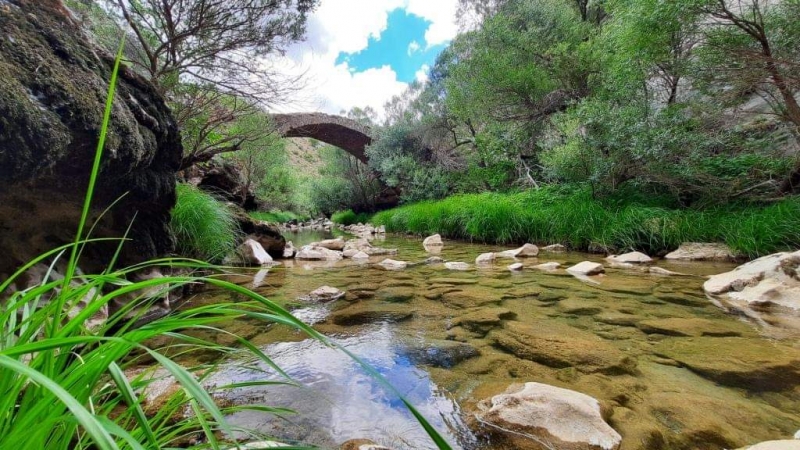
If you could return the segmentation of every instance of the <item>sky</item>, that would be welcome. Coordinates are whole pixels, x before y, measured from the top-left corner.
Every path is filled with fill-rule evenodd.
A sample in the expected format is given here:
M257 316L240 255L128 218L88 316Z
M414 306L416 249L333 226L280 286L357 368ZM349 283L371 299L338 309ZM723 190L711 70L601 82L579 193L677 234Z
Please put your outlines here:
M424 80L436 57L456 35L458 28L456 22L457 0L323 0L308 20L306 41L291 46L285 58L277 63L281 70L295 75L304 74L302 88L290 103L276 108L284 112L298 112L319 111L336 114L343 110L369 106L380 112L385 102L395 95L401 94L414 79Z

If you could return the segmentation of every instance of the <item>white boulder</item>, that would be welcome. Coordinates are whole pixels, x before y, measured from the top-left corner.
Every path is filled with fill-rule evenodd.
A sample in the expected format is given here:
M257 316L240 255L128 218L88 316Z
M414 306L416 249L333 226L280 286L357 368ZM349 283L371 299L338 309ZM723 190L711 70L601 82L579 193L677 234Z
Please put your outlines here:
M623 438L603 420L599 402L590 396L578 392L539 383L529 382L522 385L513 385L504 393L478 403L479 412L475 414L480 422L491 424L492 428L488 430L510 444L509 448L527 449L552 448L561 448L575 450L617 450Z
M344 250L345 242L343 238L338 238L336 239L331 239L322 241L317 243L316 246L325 248L331 250L340 251Z
M652 259L647 255L643 253L634 251L620 255L612 255L606 258L606 260L612 263L627 264L642 264L651 263Z
M295 259L301 260L322 261L334 261L341 260L343 256L342 252L332 250L322 247L309 245L301 248L295 255Z
M561 264L557 262L547 262L549 263L545 263L533 266L534 269L545 271L554 271L560 268Z
M507 267L508 270L513 272L522 271L524 267L525 266L521 263L515 263L508 266Z
M792 253L784 252L762 257L740 266L732 271L712 276L704 283L703 287L706 293L712 295L720 295L727 294L728 298L744 302L751 305L775 305L800 311L800 255L800 251Z
M567 271L573 274L582 275L595 275L600 274L606 272L602 264L588 261L585 261L578 264L568 268Z
M495 253L485 253L478 256L475 261L476 265L488 265L493 264L496 259L496 257Z
M247 239L237 248L234 254L225 258L224 264L234 265L255 266L261 266L273 262L272 258L266 251L260 243L252 239Z
M333 287L329 286L323 286L313 291L312 291L306 299L310 301L317 302L328 302L336 300L344 296L345 292Z
M503 251L496 254L499 257L511 258L526 257L534 257L538 256L539 252L539 248L533 244L526 243L522 247L512 250Z

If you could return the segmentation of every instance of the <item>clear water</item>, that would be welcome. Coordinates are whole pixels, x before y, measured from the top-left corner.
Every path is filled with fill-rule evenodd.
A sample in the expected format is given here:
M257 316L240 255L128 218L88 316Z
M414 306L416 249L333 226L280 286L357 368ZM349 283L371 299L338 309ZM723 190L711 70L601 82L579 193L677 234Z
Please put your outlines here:
M478 402L501 392L514 383L536 381L583 392L600 400L607 420L623 437L622 449L669 448L734 448L766 440L790 438L800 427L800 346L796 333L755 324L712 303L702 293L703 276L731 270L731 264L690 263L657 265L690 276L657 276L630 269L608 269L605 275L582 280L560 271L549 273L530 269L535 264L554 261L567 265L585 260L602 260L597 254L542 254L537 258L519 260L527 266L523 273L511 273L505 268L512 260L499 260L492 268L455 272L438 265L417 265L402 271L387 271L374 265L385 257L375 257L366 265L347 260L333 263L287 261L281 266L259 274L258 291L292 309L299 316L374 366L458 448L473 449L505 448L471 420ZM280 439L333 448L350 439L368 438L393 448L433 448L427 436L400 401L343 354L282 327L243 320L229 327L262 348L303 387L277 386L242 388L228 395L237 404L264 404L292 409L298 413L280 418L261 412L238 413L230 418L234 424L251 426ZM269 367L242 369L240 362L228 362L214 376L215 382L281 379ZM395 259L419 263L428 257L418 239L392 236L372 244L400 250ZM449 261L473 262L478 254L503 248L447 241L440 256ZM332 304L310 305L297 299L325 284L347 291L349 296ZM327 236L303 233L286 237L301 245ZM224 294L211 291L198 296L197 302L214 301ZM237 276L237 282L252 286L254 271Z

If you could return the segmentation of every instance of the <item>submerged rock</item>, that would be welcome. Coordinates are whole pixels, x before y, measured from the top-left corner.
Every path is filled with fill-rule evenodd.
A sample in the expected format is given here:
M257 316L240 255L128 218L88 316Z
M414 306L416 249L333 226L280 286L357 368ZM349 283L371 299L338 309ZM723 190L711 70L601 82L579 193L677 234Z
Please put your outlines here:
M800 374L800 350L780 344L738 337L700 337L691 339L683 338L674 338L664 339L655 346L654 351L657 355L669 358L703 377L707 378L723 385L744 388L750 391L778 391L796 387Z
M504 393L483 401L478 405L479 411L476 415L478 421L492 425L485 430L500 441L509 444L511 448L523 450L559 449L578 450L615 450L619 448L622 437L602 419L599 401L582 393L535 382L529 382L522 385L512 385Z
M599 372L609 374L631 373L635 371L636 361L628 357L622 352L596 335L562 323L551 320L529 320L524 323L513 321L505 323L502 329L495 329L489 333L488 338L494 345L511 353L520 358L527 359L554 368L574 367L579 371L587 373Z
M408 347L405 352L414 363L443 368L450 368L465 360L480 356L480 351L471 345L464 343L447 340L442 341L437 340L433 341L427 341L424 345Z
M316 302L331 302L343 297L346 293L338 289L333 287L327 286L323 286L315 290L310 293L306 300Z
M408 268L408 262L389 259L385 259L378 264L378 265L388 270L402 270Z
M443 265L449 270L460 271L466 271L470 269L470 265L464 262L447 262Z
M742 450L800 450L800 440L794 439L796 440L784 440L768 441L757 444L743 448Z
M455 318L452 323L452 327L460 326L468 330L485 336L489 331L502 325L503 321L516 319L517 314L505 308L485 308L474 312L469 313L463 316Z
M380 445L371 440L367 439L355 439L344 442L339 448L341 450L391 450L390 448Z
M602 264L588 261L584 261L565 270L571 273L579 275L585 275L587 276L600 274L606 272Z
M664 258L670 260L701 261L730 261L735 260L735 256L730 248L723 244L715 243L690 243L682 243L677 250L667 254Z
M546 271L554 271L560 268L562 264L555 262L547 262L549 263L545 263L533 266L534 269Z
M521 263L515 263L508 266L507 267L508 270L514 272L522 271L524 267L525 266Z

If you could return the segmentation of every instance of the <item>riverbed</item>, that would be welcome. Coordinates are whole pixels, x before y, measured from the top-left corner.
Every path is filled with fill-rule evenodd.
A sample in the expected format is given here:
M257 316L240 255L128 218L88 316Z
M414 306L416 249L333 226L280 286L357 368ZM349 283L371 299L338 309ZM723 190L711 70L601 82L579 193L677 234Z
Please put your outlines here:
M472 265L477 255L505 248L446 240L440 258L471 263L470 271L452 271L439 264L419 264L400 271L387 271L376 264L386 257L373 257L368 261L313 262L289 260L265 271L244 271L234 279L292 310L296 315L376 368L443 433L456 449L505 449L472 419L479 401L505 391L510 384L535 381L581 392L600 400L606 421L623 436L621 449L711 449L736 448L766 440L789 439L800 429L800 381L786 364L800 349L796 333L766 328L721 308L702 293L703 277L733 269L733 263L669 263L658 260L655 265L684 275L650 274L635 268L609 268L600 276L578 279L561 269L549 272L531 268L538 263L559 262L563 267L586 260L602 262L602 256L577 253L542 253L536 258L520 258L526 269L514 274L506 268L514 260L502 259L486 269ZM228 417L233 424L255 428L280 440L333 448L350 439L369 439L394 449L434 449L425 432L396 396L390 394L346 355L283 326L244 320L227 326L268 353L300 386L265 386L241 388L226 395L234 404L263 404L297 411L279 418L263 412L241 412ZM240 361L223 362L211 381L218 383L281 379L266 365L243 369ZM418 238L391 235L374 242L376 246L399 249L394 259L418 263L429 257ZM325 284L346 291L344 299L318 305L301 299ZM298 246L330 236L306 232L286 235ZM229 295L210 290L193 299L195 303L213 302Z

